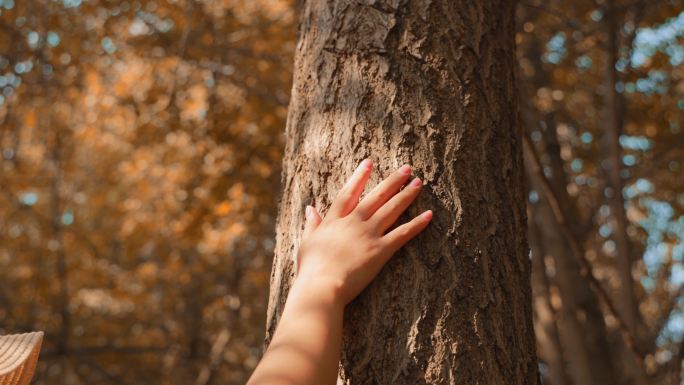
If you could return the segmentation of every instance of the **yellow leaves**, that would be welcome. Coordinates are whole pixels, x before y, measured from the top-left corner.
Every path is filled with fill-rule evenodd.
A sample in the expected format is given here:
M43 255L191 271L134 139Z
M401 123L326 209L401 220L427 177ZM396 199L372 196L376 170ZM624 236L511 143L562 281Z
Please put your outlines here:
M260 287L268 284L270 276L266 271L262 270L248 270L246 274L247 280L255 286Z
M35 111L29 111L23 115L23 123L26 128L34 128L36 124L36 118Z
M21 264L21 265L14 266L12 270L12 274L13 278L21 280L25 280L29 279L33 275L33 271L30 266L25 264Z
M245 103L246 98L246 94L245 90L241 88L230 82L225 82L220 84L217 88L217 92L218 96L221 100L222 108L226 108L237 107Z
M629 221L633 223L641 223L641 221L645 220L649 217L647 217L647 213L639 209L639 207L632 205L631 205L626 208L626 214Z
M243 223L237 222L236 223L232 223L229 227L226 233L228 235L233 237L237 237L245 234L247 228Z
M120 81L114 84L113 90L116 95L120 97L125 95L127 92L129 88L128 89L127 85L123 82Z
M225 3L242 23L249 24L255 21L256 17L264 17L274 22L292 23L294 16L292 1L286 0L253 0L249 1L237 0L228 0Z
M183 285L187 285L191 283L192 279L192 275L188 272L187 271L180 272L182 273L178 275L178 282Z
M221 216L226 215L230 213L231 207L231 205L229 201L223 201L215 207L214 213L217 215Z
M266 178L270 176L273 170L272 165L268 163L261 161L255 161L253 167L256 171L262 178Z
M136 273L138 277L144 281L151 281L157 278L159 269L156 263L150 262L145 262L138 266Z
M202 254L209 255L226 252L232 250L235 246L237 240L246 235L247 228L244 223L236 222L226 222L221 224L221 226L215 227L208 224L204 225L202 230L203 236L197 247ZM215 259L213 263L217 263Z
M562 308L562 301L560 293L557 287L553 286L549 288L550 292L550 301L554 309L558 310Z
M232 310L237 310L240 308L241 302L240 298L238 296L232 295L227 295L222 298L222 305L228 307Z
M128 313L134 310L134 306L132 302L126 299L115 297L108 290L95 288L89 289L83 288L78 291L73 299L74 304L86 307L102 314L111 314L118 315L122 313Z
M242 199L244 195L244 185L241 183L235 183L230 189L228 193L228 197L229 196L231 200L238 201L242 200Z
M233 147L229 145L217 146L212 143L209 149L204 151L207 152L202 159L202 170L207 176L211 176L224 174L233 168L233 161L230 150Z
M201 121L206 116L207 110L207 99L208 95L206 86L197 84L193 86L185 92L180 93L179 98L179 102L178 104L181 109L181 118L190 121L192 120L197 121Z
M137 221L133 218L129 217L125 218L122 224L120 233L122 237L127 237L133 234L134 230L135 230L137 225Z
M85 77L85 83L90 94L99 95L103 90L100 74L96 70L92 69L86 72ZM93 104L95 101L93 99Z
M50 302L59 297L60 283L54 272L56 240L51 240L51 194L52 146L55 130L61 130L59 208L77 211L79 220L64 228L62 242L68 260L70 307L74 321L70 333L74 346L114 343L124 345L167 344L184 350L193 313L188 312L187 300L195 301L202 341L215 333L214 321L224 328L229 321L236 330L227 351L238 352L236 363L255 359L254 347L265 310L262 297L268 281L268 266L254 264L254 258L265 259L264 246L272 235L273 179L282 157L282 130L287 112L285 99L290 90L292 52L294 45L294 15L290 0L259 0L254 1L210 0L195 4L189 13L184 4L169 2L141 2L141 9L126 11L113 3L79 9L79 17L97 27L87 31L82 23L71 23L62 5L51 10L51 20L34 20L62 37L58 47L46 48L52 68L52 80L40 77L45 68L37 66L0 108L0 117L11 106L13 130L3 140L4 179L10 192L32 191L41 196L38 204L19 212L0 204L0 213L9 221L0 255L13 260L0 266L0 282L28 281L32 284L7 288L17 295L16 309L0 313L0 322L15 323L25 319L21 309L35 309L35 322L47 327L53 335L59 331L58 304ZM145 20L148 33L132 34L129 28L142 13L160 20ZM154 371L149 380L168 384L185 383L184 377L164 376ZM104 54L100 42L105 35L116 41L116 54ZM102 363L127 364L126 354L103 355ZM202 32L190 35L184 51L177 41L183 29ZM150 368L160 368L162 355L146 355ZM154 30L161 23L174 23L169 34ZM233 378L217 377L217 382L243 382L232 372ZM193 367L178 357L177 371ZM46 377L46 382L64 382L64 375L57 379ZM38 51L22 50L19 55L35 55ZM221 299L229 293L233 296L227 305ZM69 27L69 32L62 31L58 20ZM201 23L213 26L211 36ZM135 368L125 382L138 376Z
M552 110L554 103L552 96L552 90L547 87L542 87L537 90L536 97L534 101L537 108L543 111L547 112Z
M214 37L211 33L207 32L203 34L202 34L201 38L200 38L203 44L207 45L211 45L214 39Z

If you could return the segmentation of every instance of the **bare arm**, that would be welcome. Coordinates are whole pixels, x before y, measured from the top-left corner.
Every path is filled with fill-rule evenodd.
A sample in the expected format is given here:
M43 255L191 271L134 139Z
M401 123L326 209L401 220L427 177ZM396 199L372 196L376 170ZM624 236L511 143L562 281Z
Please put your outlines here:
M340 355L344 306L356 297L372 280L395 252L424 229L432 218L432 212L428 211L385 234L387 230L416 198L423 183L417 178L400 191L401 187L408 181L411 171L410 166L403 166L378 185L359 202L372 170L372 162L365 159L339 193L326 216L323 220L312 206L307 207L307 219L302 242L297 258L298 264L297 276L288 296L283 313L271 343L247 385L335 385Z

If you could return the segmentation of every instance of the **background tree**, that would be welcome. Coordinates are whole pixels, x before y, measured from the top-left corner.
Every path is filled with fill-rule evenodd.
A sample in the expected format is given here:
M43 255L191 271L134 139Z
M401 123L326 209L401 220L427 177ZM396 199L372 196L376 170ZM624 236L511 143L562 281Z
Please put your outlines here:
M533 258L535 290L535 310L543 372L551 384L681 384L683 346L682 287L681 210L683 201L681 177L682 155L676 143L682 143L682 103L681 42L684 20L681 5L674 1L589 1L573 3L570 7L560 2L523 2L519 10L518 35L524 121L529 138L528 169L531 175L530 208Z
M275 330L290 284L302 226L305 203L326 208L358 161L368 156L375 160L382 175L408 162L427 185L409 213L410 217L431 207L436 214L429 228L395 256L370 287L347 308L340 378L344 384L440 384L444 383L537 384L538 375L532 326L529 260L527 250L521 138L517 118L514 37L514 2L500 1L469 2L412 0L399 2L306 2L303 10L288 118L283 175L283 194L278 217L276 255L272 276L267 340Z

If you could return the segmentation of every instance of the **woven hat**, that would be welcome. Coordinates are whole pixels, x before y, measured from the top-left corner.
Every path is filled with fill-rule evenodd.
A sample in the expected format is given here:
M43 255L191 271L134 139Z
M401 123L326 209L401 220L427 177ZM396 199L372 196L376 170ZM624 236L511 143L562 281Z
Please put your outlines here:
M0 385L28 385L34 373L40 351L44 332L32 332L28 333L0 336Z

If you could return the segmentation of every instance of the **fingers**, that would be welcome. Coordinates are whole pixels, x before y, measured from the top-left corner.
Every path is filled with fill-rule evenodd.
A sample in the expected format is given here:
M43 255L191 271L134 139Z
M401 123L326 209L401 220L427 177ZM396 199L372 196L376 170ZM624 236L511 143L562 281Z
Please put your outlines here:
M429 210L424 212L410 221L398 227L387 234L383 237L383 241L387 242L388 246L392 252L392 254L417 235L424 230L431 220L433 216L432 210Z
M372 167L372 161L369 159L364 159L355 171L349 180L340 191L332 204L329 211L334 217L343 217L350 213L356 206L369 178Z
M322 220L317 210L313 206L307 205L305 211L306 220L302 238L305 239L319 226Z
M411 168L407 165L403 165L378 185L360 202L355 210L365 219L367 219L373 215L380 207L399 191L399 190L409 177L411 173Z
M395 195L374 213L369 220L380 233L382 233L394 223L395 223L401 214L405 211L418 195L422 187L422 183L420 179L416 178L401 191Z

